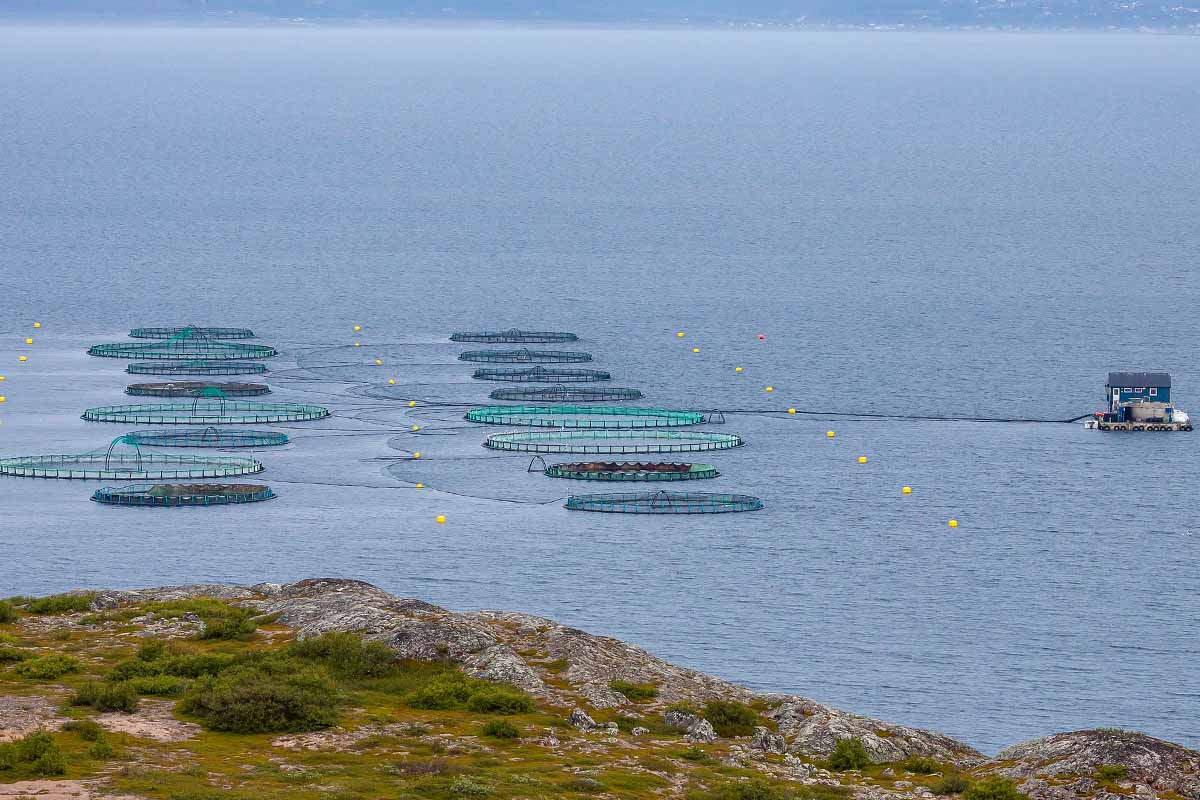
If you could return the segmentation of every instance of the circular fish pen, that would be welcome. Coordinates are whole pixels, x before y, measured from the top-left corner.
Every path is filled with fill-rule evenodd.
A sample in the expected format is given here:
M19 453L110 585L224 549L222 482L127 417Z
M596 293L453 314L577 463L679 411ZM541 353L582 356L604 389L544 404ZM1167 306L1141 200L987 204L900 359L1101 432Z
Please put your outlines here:
M255 338L254 332L246 328L182 326L169 326L167 327L141 327L131 330L129 334L130 338L157 339L167 339L180 334L187 330L193 330L205 337L212 339L246 339Z
M263 465L259 461L247 457L143 453L137 443L123 436L113 440L106 450L73 455L45 455L0 459L0 475L62 479L141 479L145 480L219 478L253 474L263 471ZM133 450L117 449L121 445L129 445Z
M191 360L193 361L164 363L160 362L133 362L126 367L126 372L132 374L165 375L222 375L263 374L269 371L264 364L241 361L225 361Z
M494 332L456 332L451 335L450 340L456 342L495 343L558 343L578 340L577 334L566 332L525 331L517 329L510 329L506 331Z
M96 490L91 499L97 502L110 505L156 507L206 506L236 504L264 501L277 497L268 486L251 484L155 484L151 485L135 485L118 488L107 487Z
M730 449L743 445L744 441L737 435L711 432L650 429L637 431L624 430L566 431L514 431L492 434L485 439L484 446L490 449L504 451L561 454L631 454L699 452Z
M192 382L187 381L172 383L151 383L133 384L127 387L126 394L136 396L175 397L190 397L199 396L205 389L215 389L230 397L260 396L270 393L270 389L266 384L233 383L211 384L203 382Z
M330 416L329 410L320 406L296 403L265 403L246 401L232 401L197 398L196 402L184 404L125 405L90 408L83 413L82 419L90 421L136 424L175 424L198 425L278 423L317 420Z
M230 448L241 448L279 446L289 443L289 438L286 434L278 432L210 427L203 430L156 430L131 432L124 437L131 442L139 445L159 447Z
M482 380L514 382L563 383L595 382L611 380L611 374L605 371L586 369L552 368L539 366L526 369L478 368L471 377Z
M458 356L459 360L471 362L496 363L578 363L589 362L593 360L592 355L584 352L518 349L520 350L488 350L466 351Z
M575 429L614 430L689 426L702 424L706 416L700 412L628 407L559 405L561 406L489 406L470 410L464 416L467 421L486 424Z
M194 328L185 328L179 333L165 340L156 342L108 343L93 346L86 352L90 355L100 357L150 360L201 359L218 361L227 360L241 360L271 357L278 354L274 348L264 345L222 342L208 338Z
M634 400L642 398L643 394L640 390L631 388L602 388L570 387L559 385L547 388L537 387L504 387L493 390L489 395L490 399L500 400L561 403L584 402L596 402Z
M718 477L719 473L713 465L669 462L576 462L549 465L543 472L548 477L582 480L609 481L672 481L710 479Z
M704 493L669 492L660 490L654 492L575 495L569 496L564 507L570 510L616 513L651 514L701 514L743 512L761 510L764 506L759 498L747 495Z

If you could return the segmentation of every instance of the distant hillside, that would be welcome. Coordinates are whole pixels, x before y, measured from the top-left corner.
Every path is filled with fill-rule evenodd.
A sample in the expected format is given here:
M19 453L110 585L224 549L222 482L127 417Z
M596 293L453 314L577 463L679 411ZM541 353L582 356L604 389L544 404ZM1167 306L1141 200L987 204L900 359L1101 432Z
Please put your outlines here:
M83 15L116 18L190 18L242 16L269 18L484 20L719 25L764 24L806 27L849 26L1073 28L1149 28L1200 31L1200 0L1138 2L1129 0L4 0L0 5L0 15L10 17L65 18Z

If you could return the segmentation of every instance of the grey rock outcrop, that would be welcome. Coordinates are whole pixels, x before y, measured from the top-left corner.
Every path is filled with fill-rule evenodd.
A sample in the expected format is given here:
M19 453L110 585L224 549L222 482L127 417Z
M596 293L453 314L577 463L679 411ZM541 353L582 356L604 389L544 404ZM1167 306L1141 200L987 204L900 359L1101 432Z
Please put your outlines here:
M582 731L589 731L597 728L597 722L581 708L576 708L572 710L568 722Z
M755 726L749 748L769 753L782 754L787 751L787 743L784 737L764 726Z

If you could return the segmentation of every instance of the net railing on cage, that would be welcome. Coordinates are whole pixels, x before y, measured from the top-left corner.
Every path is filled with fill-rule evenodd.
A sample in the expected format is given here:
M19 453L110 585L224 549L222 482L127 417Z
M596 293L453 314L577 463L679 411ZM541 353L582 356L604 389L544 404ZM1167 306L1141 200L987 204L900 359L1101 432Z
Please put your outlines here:
M650 514L695 514L741 512L761 510L764 506L760 498L747 495L656 491L649 492L576 495L569 496L564 507L571 510L617 513Z
M550 368L538 366L524 369L478 368L473 374L473 378L481 380L516 382L566 383L595 382L611 380L611 374L605 371L588 369Z
M578 429L613 430L689 426L705 422L705 415L699 412L615 406L589 406L559 405L555 406L491 406L473 409L467 412L464 418L468 421L485 424Z
M87 351L89 355L101 357L152 360L190 359L221 360L241 360L271 357L278 354L272 346L224 342L208 338L195 328L188 327L165 340L152 342L108 343L93 346Z
M106 487L95 491L91 500L110 505L160 507L202 506L238 504L269 500L276 496L268 486L254 484L144 484L116 488Z
M266 384L242 383L223 383L217 384L195 381L180 381L182 382L144 383L133 384L127 387L126 393L132 396L185 397L197 396L207 389L218 388L225 396L236 397L260 396L272 392Z
M196 425L274 423L318 420L330 416L329 410L320 406L297 403L265 403L249 401L216 400L200 398L192 403L178 403L108 406L87 409L82 416L83 420L135 424L183 424Z
M592 355L584 352L518 349L520 350L480 350L463 352L458 356L459 360L471 362L498 363L580 363L592 361Z
M699 452L729 449L743 445L743 440L738 435L712 432L649 429L634 431L625 430L555 431L512 431L493 434L485 438L484 447L502 451L562 454L631 454Z
M561 386L545 387L503 387L493 390L488 396L495 400L562 403L583 402L597 402L635 400L643 397L643 393L638 389L609 387L597 388Z
M254 332L248 328L222 327L172 326L165 327L141 327L132 329L128 335L132 338L155 339L167 339L180 334L190 329L209 339L246 339L255 338Z
M201 359L184 362L158 362L152 361L131 363L126 368L126 372L130 374L173 375L220 375L263 374L269 371L266 365L245 361L210 361Z
M138 480L220 478L257 473L263 471L263 465L253 458L230 456L149 453L143 452L138 444L127 436L116 437L106 449L79 454L39 455L0 459L0 476L66 479L131 479Z
M713 465L703 464L664 462L575 462L552 464L543 471L546 476L557 478L618 482L623 481L674 481L718 478L719 473Z
M577 334L565 332L527 331L516 329L511 329L506 331L490 332L456 332L451 335L451 341L460 342L491 343L557 343L574 341L578 339Z
M190 429L135 431L125 435L130 441L143 446L160 447L216 448L246 448L280 446L290 442L287 434L271 431L209 427L203 430Z

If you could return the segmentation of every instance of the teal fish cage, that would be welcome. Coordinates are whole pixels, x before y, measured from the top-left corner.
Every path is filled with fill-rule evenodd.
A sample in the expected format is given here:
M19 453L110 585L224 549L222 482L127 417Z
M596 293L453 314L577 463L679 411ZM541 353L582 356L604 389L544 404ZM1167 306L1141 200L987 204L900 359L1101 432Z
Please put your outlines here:
M107 487L95 491L91 499L102 504L124 506L162 507L210 506L251 503L272 499L277 496L268 486L251 484L142 484L117 488Z
M245 360L272 357L279 353L271 346L219 341L209 338L196 329L189 327L165 340L152 342L108 343L93 346L86 352L90 355L100 357L151 360L201 359L218 361L229 360Z
M482 444L487 448L500 451L548 454L587 454L596 455L699 452L730 449L744 445L744 441L738 435L712 432L653 429L642 430L582 430L510 431L489 435Z
M126 372L130 374L159 375L204 375L215 376L257 374L264 374L268 372L266 365L247 361L213 361L201 359L181 362L136 361L126 366Z
M490 332L456 332L451 335L450 340L456 342L489 343L558 343L575 341L579 338L576 334L567 332L527 331L517 329L510 329L506 331Z
M530 350L525 348L516 350L488 350L466 351L458 356L459 360L471 362L496 363L582 363L592 361L592 355L585 352L541 350Z
M645 482L714 479L720 474L713 465L696 463L658 462L576 462L551 464L543 471L547 477L582 480L617 482Z
M106 449L71 455L42 455L0 459L0 476L90 480L107 479L145 480L223 478L257 473L263 471L263 465L253 458L228 456L149 453L143 452L139 444L127 436L115 438Z
M604 387L600 388L580 387L571 387L558 385L551 387L504 387L493 390L488 396L495 400L556 403L609 402L641 399L644 395L640 390L631 388Z
M556 405L552 406L490 406L472 409L463 416L467 421L493 425L610 430L689 426L701 424L707 420L703 412L617 406Z
M194 381L145 383L133 384L127 387L126 394L133 396L176 397L198 397L205 389L216 389L228 397L244 397L265 395L271 392L270 388L264 384L242 383L226 383L216 384Z
M188 425L253 424L307 421L322 419L330 416L329 410L320 406L298 403L268 403L251 401L229 400L219 390L205 389L190 403L177 403L113 406L90 408L83 413L82 420L136 424L184 424Z
M287 444L289 440L288 435L280 432L244 429L232 429L210 426L202 430L185 429L135 431L125 435L128 440L139 445L155 447L221 448L249 448L279 446Z
M168 339L178 335L189 329L194 330L204 337L212 339L237 340L255 338L254 332L247 328L225 327L177 326L169 326L165 327L141 327L132 329L129 334L131 338L154 339Z
M523 369L479 368L473 374L473 378L481 380L513 382L552 383L565 383L598 382L611 380L611 374L605 371L588 369L552 368L537 366Z
M763 509L764 505L761 499L749 495L706 493L660 491L642 492L576 495L569 496L564 507L570 510L612 513L651 514L705 514L755 511Z

